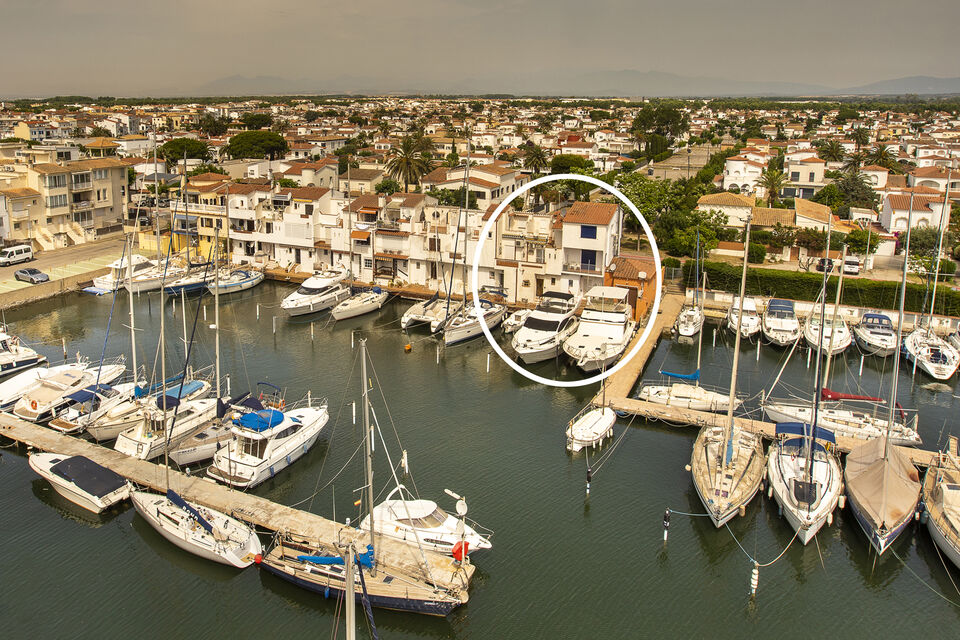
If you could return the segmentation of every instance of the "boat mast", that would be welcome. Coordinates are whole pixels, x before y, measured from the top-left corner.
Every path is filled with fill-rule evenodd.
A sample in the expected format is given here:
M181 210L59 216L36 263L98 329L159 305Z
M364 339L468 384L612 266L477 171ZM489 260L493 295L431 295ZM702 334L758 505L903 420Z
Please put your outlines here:
M346 195L347 201L347 239L349 252L348 257L349 273L351 280L351 285L356 279L353 270L352 233L352 207L351 184L350 176L351 172L351 159L349 154L347 154L347 191ZM331 269L333 266L333 256L331 252ZM371 246L371 258L373 258ZM373 260L371 260L371 264L373 265ZM362 262L361 264L361 273L362 271ZM372 267L375 271L375 266Z
M841 297L841 293L844 277L843 264L844 266L848 248L844 245L841 256L839 277L837 289L835 297L835 306L831 321L831 334L827 349L822 386L826 388L828 384L832 354L835 338L835 329ZM828 246L828 256L829 254L829 244ZM823 332L821 327L821 333Z
M154 146L153 150L154 166L154 208L155 216L156 236L157 252L158 268L162 262L162 253L160 240L159 205L159 182L158 173L157 148L156 131L153 135Z
M188 272L190 267L190 225L186 192L187 176L187 153L184 149L183 167L183 171L181 179L181 198L184 205L184 211L186 246L186 257Z
M936 261L934 282L931 297L931 301L929 317L927 328L928 337L932 331L932 324L934 312L934 306L939 275L942 246L945 228L944 221L950 217L949 202L950 182L952 178L952 162L948 172L948 177L945 189L945 193L944 202L940 217L939 234L937 249L935 256Z
M726 453L723 459L722 467L726 466L732 458L733 450L734 410L737 375L741 338L742 319L747 273L748 254L751 224L751 219L747 218L745 233L742 276L740 285L738 314L735 341L735 348L733 358L727 413L729 431L727 435Z
M906 285L908 269L909 247L911 231L914 194L911 191L908 213L906 239L904 249L904 258L898 315L897 334L897 349L902 343L902 334L904 321ZM898 379L900 366L900 358L896 356L894 360L893 377L891 388L891 396L888 419L884 435L884 460L888 459L889 447L889 432L894 420L897 398Z
M352 543L347 543L346 548L345 585L345 614L346 640L355 640L356 636L356 604L355 600L354 565L354 551Z
M136 387L137 381L137 360L134 313L134 303L132 289L133 270L132 257L132 233L127 239L128 248L127 253L127 258L128 262L127 269L127 274L129 286L128 295L130 326L133 382Z
M468 244L469 199L469 173L470 167L471 137L469 127L466 127L466 137L467 151L465 173L464 215L464 239L462 273L463 307L464 313L466 313L467 303L467 266ZM478 322L483 322L484 318L478 318Z
M697 375L695 386L699 387L701 362L702 345L704 329L701 324L701 329L698 333L697 367L696 369ZM699 224L697 230L696 251L695 264L699 266L700 250L700 245ZM695 297L700 285L699 278L699 269L697 266L696 275L698 279L695 285Z
M372 558L376 559L375 547L374 522L373 463L372 436L370 426L370 408L368 392L369 388L367 374L366 338L360 338L360 348L361 371L363 390L363 419L365 454L366 489L369 512L369 522L370 544L373 551ZM376 564L370 573L375 576Z
M815 384L809 435L806 439L805 450L806 459L805 470L805 475L808 480L812 479L814 448L814 436L819 417L819 412L822 383L821 376L825 371L821 366L821 360L823 349L823 335L825 331L825 302L829 275L832 270L829 254L832 229L832 212L828 217L826 248L827 261L825 264L822 289L821 304L820 329L818 333L817 355L815 369ZM831 337L827 353L826 367L829 367L830 352L832 349L834 333L833 324L831 324ZM836 309L839 304L840 287L838 282L837 296L834 313L834 321L836 314ZM842 283L842 266L841 268L840 279ZM808 512L811 505L808 500Z
M169 451L167 435L167 401L165 351L165 308L166 294L165 290L166 280L166 271L167 267L164 267L163 276L161 280L160 295L160 355L161 373L160 394L161 392L162 415L164 434L164 459L165 481L166 488L169 490ZM171 249L173 242L173 224L171 220L171 227L170 232L171 236L170 243ZM171 217L174 215L171 210ZM169 258L167 263L169 266Z
M220 330L219 307L219 267L215 258L214 271L215 271L214 280L214 297L215 307L214 312L215 334L215 371L217 400L220 401L221 395L221 371L220 348ZM219 249L219 227L215 231L215 246Z

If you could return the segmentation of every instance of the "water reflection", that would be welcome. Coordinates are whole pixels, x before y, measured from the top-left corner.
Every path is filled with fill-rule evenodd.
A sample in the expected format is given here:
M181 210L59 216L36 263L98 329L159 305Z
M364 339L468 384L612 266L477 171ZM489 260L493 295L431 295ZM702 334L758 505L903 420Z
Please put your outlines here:
M122 502L101 513L94 513L75 504L57 492L46 479L38 478L31 482L31 489L35 497L41 502L56 511L63 519L72 521L94 529L99 528L112 521L131 506L127 501Z

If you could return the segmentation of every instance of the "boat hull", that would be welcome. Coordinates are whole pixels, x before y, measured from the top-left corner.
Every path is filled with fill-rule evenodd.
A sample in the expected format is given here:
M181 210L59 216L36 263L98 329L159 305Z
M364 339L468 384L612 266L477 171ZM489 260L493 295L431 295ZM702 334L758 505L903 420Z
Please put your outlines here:
M868 539L871 546L877 552L878 556L882 556L887 549L891 546L898 537L906 528L913 518L914 512L912 512L894 527L885 534L873 530L872 526L864 514L853 495L848 493L848 502L851 512L859 526Z
M81 490L72 483L67 482L50 471L48 462L55 454L35 454L28 455L28 464L34 471L48 482L57 493L72 503L94 513L101 513L106 510L129 497L129 487L113 492L100 498Z

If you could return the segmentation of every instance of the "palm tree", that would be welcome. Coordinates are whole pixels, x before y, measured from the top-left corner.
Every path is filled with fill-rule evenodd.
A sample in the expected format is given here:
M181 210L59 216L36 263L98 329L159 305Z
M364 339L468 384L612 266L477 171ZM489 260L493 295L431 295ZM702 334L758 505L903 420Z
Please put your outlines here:
M839 162L843 160L845 153L842 144L837 140L829 140L819 147L818 153L818 157L828 162Z
M886 145L879 145L870 149L864 156L866 162L893 170L898 169L896 159Z
M397 147L392 150L392 156L386 165L387 174L394 179L403 181L405 192L409 191L409 183L416 183L431 170L430 161L425 157L421 144L413 136L405 136Z
M862 127L856 127L851 134L851 139L856 143L856 151L860 152L860 148L870 143L870 134L868 130Z
M514 129L514 134L522 138L524 138L525 128L523 124L516 124L516 125Z
M843 170L849 173L854 174L859 173L860 169L864 162L865 158L865 153L857 151L846 156L843 167Z
M535 173L541 173L549 164L546 152L543 148L538 145L531 143L526 146L522 152L523 157L524 167L530 169Z
M777 200L782 189L790 184L786 176L781 170L768 168L763 171L760 178L757 182L757 186L765 188L766 194L767 205L772 208L773 202Z

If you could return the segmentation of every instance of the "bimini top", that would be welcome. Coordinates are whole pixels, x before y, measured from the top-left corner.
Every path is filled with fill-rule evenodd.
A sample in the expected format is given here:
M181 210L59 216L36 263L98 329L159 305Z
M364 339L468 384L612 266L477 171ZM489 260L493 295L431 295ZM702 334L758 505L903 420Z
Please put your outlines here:
M793 312L795 308L794 302L789 300L773 298L769 301L767 307L769 311L784 311Z
M107 265L108 268L115 269L127 268L127 257L122 257ZM151 262L149 259L139 254L134 254L132 259L133 265L139 265L145 263Z
M865 325L869 325L874 328L892 328L892 322L890 318L884 314L878 313L864 313L860 321Z
M621 300L626 300L628 295L628 290L620 287L604 286L595 286L587 292L587 297L612 299L620 301Z
M571 293L565 292L547 291L542 294L542 297L547 297L556 298L564 300L572 300L575 296ZM592 289L591 294L592 296Z
M66 396L70 400L77 403L83 403L88 401L95 397L97 393L102 394L110 391L113 388L108 385L104 384L100 384L96 385L92 385Z
M261 432L276 426L284 420L284 414L278 410L272 409L265 409L244 414L240 418L233 421L235 425L258 432Z
M51 471L56 475L74 484L85 492L98 498L103 497L123 487L127 482L124 478L111 470L106 468L83 456L73 456L59 461L51 466Z
M776 435L791 435L805 437L810 436L810 425L806 423L791 422L778 423L776 429ZM813 431L813 434L815 439L835 444L835 437L833 432L817 426Z

